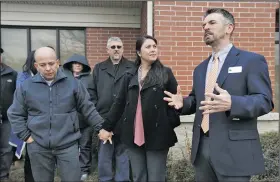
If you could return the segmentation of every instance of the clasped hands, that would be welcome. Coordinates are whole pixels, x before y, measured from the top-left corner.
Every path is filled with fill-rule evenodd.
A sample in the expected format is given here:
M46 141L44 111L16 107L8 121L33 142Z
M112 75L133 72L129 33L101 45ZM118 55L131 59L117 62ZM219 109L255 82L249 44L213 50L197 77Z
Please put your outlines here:
M103 129L100 130L98 135L99 139L103 141L103 144L106 144L108 140L110 143L111 144L112 144L112 140L113 132L109 132Z
M232 105L231 99L231 95L225 90L221 88L220 88L217 83L214 88L218 93L219 94L209 93L205 93L205 98L208 98L205 100L200 102L201 106L200 105L199 110L203 110L203 114L207 114L221 112L227 111L231 109L231 103ZM178 86L177 89L177 93L173 94L167 91L163 92L169 97L164 97L164 100L168 102L168 105L173 107L176 109L181 109L183 106L183 95L182 97L180 86Z

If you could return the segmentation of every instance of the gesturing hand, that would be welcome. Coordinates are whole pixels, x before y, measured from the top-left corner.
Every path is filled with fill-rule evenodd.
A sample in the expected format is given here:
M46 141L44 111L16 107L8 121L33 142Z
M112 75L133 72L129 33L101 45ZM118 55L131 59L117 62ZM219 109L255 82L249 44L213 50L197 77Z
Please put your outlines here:
M218 112L222 112L227 111L231 109L231 97L229 93L225 90L219 87L217 83L215 86L215 90L220 94L218 95L217 95L213 93L205 93L205 98L210 98L206 101L201 101L201 105L204 105L198 108L201 110L204 110L203 114L209 114Z
M177 89L177 93L175 94L173 94L167 91L164 91L164 93L168 96L170 97L164 97L163 99L168 102L168 105L173 107L178 110L179 109L183 107L183 96L182 96L180 87L178 84Z

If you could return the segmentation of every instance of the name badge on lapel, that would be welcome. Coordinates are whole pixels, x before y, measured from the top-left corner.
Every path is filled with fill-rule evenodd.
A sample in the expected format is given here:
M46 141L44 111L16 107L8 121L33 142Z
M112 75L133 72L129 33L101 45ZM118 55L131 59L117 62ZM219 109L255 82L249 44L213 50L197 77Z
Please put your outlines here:
M242 71L242 66L237 66L235 67L229 67L228 69L228 73L241 73Z
M9 79L6 81L11 83L12 81L13 80Z

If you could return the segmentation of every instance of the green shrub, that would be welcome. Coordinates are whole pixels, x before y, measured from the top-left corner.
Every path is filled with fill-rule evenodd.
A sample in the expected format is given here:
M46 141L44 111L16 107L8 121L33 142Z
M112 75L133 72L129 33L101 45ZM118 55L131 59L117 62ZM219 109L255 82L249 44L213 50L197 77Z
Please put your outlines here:
M279 172L279 146L280 141L279 140L279 136L277 132L269 132L262 134L260 137L261 142L265 160L265 167L266 171L264 174L258 175L252 177L251 182L273 182L280 181ZM167 168L167 180L170 181L178 181L191 182L195 181L194 174L194 170L192 165L188 157L180 160L172 160L172 154L168 156ZM187 150L191 148L187 146Z
M264 153L265 163L265 167L266 171L264 174L258 175L253 177L251 181L256 182L263 182L280 181L279 174L279 147L280 145L279 136L277 132L268 132L261 135L260 138L262 144L262 148Z

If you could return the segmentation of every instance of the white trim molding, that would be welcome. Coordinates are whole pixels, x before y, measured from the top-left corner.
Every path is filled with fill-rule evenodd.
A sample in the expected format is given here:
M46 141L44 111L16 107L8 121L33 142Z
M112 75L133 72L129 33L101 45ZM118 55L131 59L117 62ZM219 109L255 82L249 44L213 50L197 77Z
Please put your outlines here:
M258 121L279 121L279 113L275 112L271 112L262 116L258 117ZM194 121L195 114L191 114L193 115L188 115L180 116L181 122L184 123L193 123Z
M136 28L140 28L141 8L126 8L98 7L71 6L51 5L29 4L19 4L1 3L1 25L14 25L37 26L54 26L81 27L117 27Z
M147 4L147 34L151 36L153 36L153 1L148 1Z

